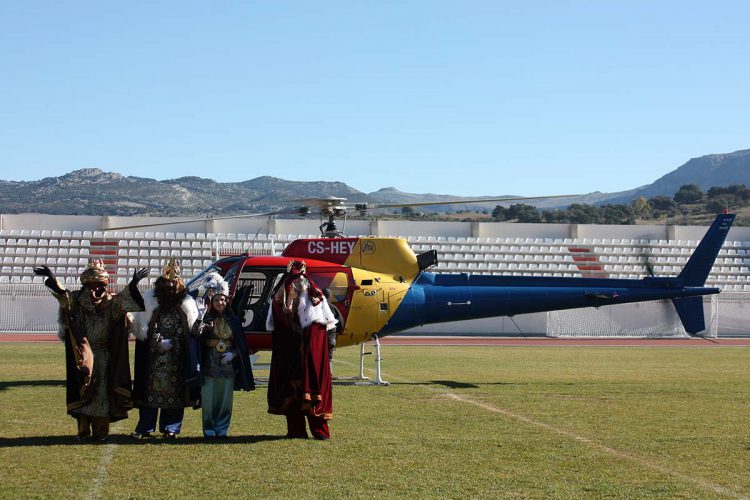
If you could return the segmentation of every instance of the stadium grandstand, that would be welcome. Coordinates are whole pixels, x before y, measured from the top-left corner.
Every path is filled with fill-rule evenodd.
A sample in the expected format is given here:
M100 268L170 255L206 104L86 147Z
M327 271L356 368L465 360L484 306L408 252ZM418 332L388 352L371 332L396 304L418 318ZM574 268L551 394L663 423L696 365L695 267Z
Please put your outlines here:
M77 278L91 259L102 259L109 270L113 289L123 288L135 268L151 268L151 278L141 286L148 287L169 257L176 256L181 260L183 277L188 279L220 257L239 254L278 255L294 239L320 237L310 232L317 227L315 221L295 219L241 219L182 222L180 218L61 216L32 214L1 214L0 219L0 247L3 253L0 274L0 300L4 313L0 319L0 332L52 332L56 330L56 304L32 269L45 263L70 288L78 287ZM437 249L439 263L433 272L575 277L643 278L651 271L657 276L677 275L704 233L706 227L644 225L622 226L559 224L525 224L470 222L393 221L375 219L347 221L346 234L392 236L405 238L416 253ZM679 336L685 334L670 304L658 302L535 314L415 328L410 333L454 333L568 336ZM750 228L733 227L708 278L707 286L720 287L722 294L705 298L704 305L708 325L705 336L747 336L746 309L750 304ZM128 230L107 229L164 222L163 227Z

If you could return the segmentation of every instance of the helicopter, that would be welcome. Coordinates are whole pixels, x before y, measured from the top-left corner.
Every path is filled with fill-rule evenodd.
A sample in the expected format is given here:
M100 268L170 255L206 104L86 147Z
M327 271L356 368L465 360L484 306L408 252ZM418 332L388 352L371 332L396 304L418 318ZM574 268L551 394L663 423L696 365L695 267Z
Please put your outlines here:
M242 320L249 347L252 351L271 350L271 334L265 330L265 322L272 292L284 275L288 264L294 260L305 260L307 267L307 275L325 292L338 320L336 338L337 348L361 344L372 340L376 342L379 380L379 339L407 329L428 324L578 308L595 307L645 301L671 299L687 334L695 334L706 329L701 296L720 293L720 289L703 286L736 215L727 213L718 215L678 276L666 277L647 276L641 279L626 279L450 274L429 272L438 262L436 249L415 255L405 239L388 237L346 237L335 221L353 211L363 214L374 208L387 208L404 205L346 205L346 198L329 198L300 200L317 206L321 217L320 237L295 240L286 247L280 256L242 254L219 259L187 282L188 290L197 290L211 272L219 272L229 285L232 309ZM293 211L301 215L312 213L313 209L306 207ZM436 205L442 202L426 202L419 205Z
M390 237L347 237L335 221L345 219L351 211L364 215L373 209L494 201L511 201L570 197L575 195L501 198L473 200L391 204L346 203L346 198L332 197L299 200L304 206L261 214L229 216L222 219L290 214L305 216L317 210L320 217L320 237L299 239L289 243L280 256L242 254L220 258L187 282L188 290L194 295L212 273L219 273L229 285L231 308L241 318L249 349L254 352L271 349L271 333L264 328L273 289L283 278L291 260L305 260L308 277L324 290L337 320L336 347L361 345L360 378L364 378L362 360L365 342L375 341L378 383L382 383L380 376L380 338L415 327L430 324L532 313L670 299L687 333L692 335L706 329L701 296L719 293L721 289L703 286L735 217L729 213L719 214L679 274L671 277L655 276L647 262L646 268L649 274L641 279L630 279L452 274L430 272L439 263L436 249L415 254L405 239ZM162 223L115 228L117 229L141 228L169 224Z

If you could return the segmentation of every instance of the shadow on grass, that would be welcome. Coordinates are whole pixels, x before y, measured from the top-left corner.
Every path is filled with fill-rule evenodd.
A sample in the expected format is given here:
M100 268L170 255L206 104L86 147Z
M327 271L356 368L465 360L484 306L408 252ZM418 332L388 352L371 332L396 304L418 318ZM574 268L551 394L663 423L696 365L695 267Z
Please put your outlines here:
M65 387L65 380L16 380L14 381L0 381L0 392L12 387L27 387L50 386L58 386Z
M442 385L454 389L478 388L479 386L475 384L455 381L443 380L435 380L430 382L431 384Z
M391 385L396 386L420 386L439 385L454 389L469 389L478 388L482 386L497 385L502 386L529 385L525 383L509 382L486 382L474 383L446 380L432 380L434 381L416 382L391 382Z
M529 386L550 385L530 382L495 382L489 381L485 382L473 383L445 380L433 380L435 381L415 382L391 382L390 385L397 386L420 386L439 385L454 389L466 389L479 388L483 386ZM573 386L578 384L571 382L567 382L563 383L556 383L555 386Z
M219 445L252 444L287 439L283 436L275 435L259 435L231 436L224 438L207 438L199 436L180 437L168 440L157 438L146 440L136 440L128 435L111 435L108 440L102 443L95 443L89 440L78 441L72 436L67 435L41 436L9 438L0 438L0 447L18 447L70 445L74 446L91 445L104 445L108 444L141 446L158 445L171 446L200 444Z

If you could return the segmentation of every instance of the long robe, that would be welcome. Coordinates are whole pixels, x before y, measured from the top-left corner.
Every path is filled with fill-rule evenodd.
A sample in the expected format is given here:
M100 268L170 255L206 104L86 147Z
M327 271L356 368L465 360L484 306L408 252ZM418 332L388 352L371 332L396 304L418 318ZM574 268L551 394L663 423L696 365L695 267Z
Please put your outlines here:
M194 300L187 294L180 305L165 312L155 305L156 300L151 292L144 296L146 303L146 312L135 315L134 327L137 339L135 351L135 368L133 388L133 399L136 407L167 408L198 407L200 398L200 365L198 340L190 334L198 313ZM159 337L172 339L174 347L166 353L160 353L156 347Z
M67 291L53 294L60 304L61 326L60 334L65 344L66 358L66 401L68 414L76 418L80 414L98 417L109 417L111 422L127 418L127 413L133 406L131 390L131 376L128 352L128 332L126 324L126 312L143 310L142 299L136 289L137 296L133 296L130 287L126 287L120 294L105 294L100 303L94 306L87 290ZM81 336L86 339L93 353L94 364L89 385L84 388L84 375L78 370L74 351L76 340L64 318L68 314L75 322Z
M272 356L267 399L269 413L285 415L302 412L329 420L332 416L332 388L326 328L333 316L325 301L316 285L303 274L288 276L273 298L269 314L267 327L272 333ZM314 304L311 295L316 296L320 303Z

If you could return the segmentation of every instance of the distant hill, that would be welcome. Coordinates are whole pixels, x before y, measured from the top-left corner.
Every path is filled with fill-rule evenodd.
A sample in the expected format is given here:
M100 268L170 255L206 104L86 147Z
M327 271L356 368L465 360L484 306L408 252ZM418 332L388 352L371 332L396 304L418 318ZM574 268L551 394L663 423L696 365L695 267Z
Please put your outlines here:
M310 182L292 181L266 176L235 183L222 183L199 177L188 177L159 181L154 179L121 175L93 168L74 171L59 177L51 177L36 181L0 181L0 213L19 213L30 212L54 214L91 215L121 215L182 216L224 215L265 212L302 204L293 200L333 196L346 198L351 203L358 202L395 204L431 201L459 201L473 198L445 195L404 193L394 188L385 188L370 194L363 193L341 182ZM432 212L448 212L462 209L481 210L492 210L498 203L489 202L467 205L445 205L429 206L419 209ZM539 206L564 207L573 200L544 200ZM484 198L499 198L507 195L495 195Z
M265 176L234 183L222 183L199 177L186 177L159 181L154 179L120 175L93 168L73 171L59 177L50 177L36 181L0 181L0 213L39 213L75 215L137 215L196 216L264 212L296 205L292 200L332 196L347 198L351 202L362 202L386 204L458 201L469 199L498 198L508 195L491 195L474 198L461 197L445 194L425 194L405 193L391 186L368 194L357 190L341 182L300 182ZM750 185L750 149L726 154L714 154L692 159L680 167L649 185L617 193L591 193L580 197L546 200L532 203L543 209L564 207L572 203L605 204L626 203L640 196L650 198L659 195L672 196L683 184L696 184L705 190L711 187L738 184ZM460 210L491 210L499 203L488 201L483 203L425 206L417 210L426 212L450 212ZM506 206L513 202L501 203Z
M725 154L712 154L692 159L675 170L658 179L651 184L631 190L618 193L612 193L603 200L607 203L625 203L639 197L652 198L659 195L673 196L682 185L689 184L696 184L705 191L712 187L723 187L738 184L744 184L750 188L750 150L743 150Z
M284 206L284 200L314 197L336 196L367 199L364 194L339 182L298 182L269 177L261 177L238 183L222 183L198 177L186 177L161 181L147 178L127 177L93 168L74 171L59 177L51 177L36 181L24 181L18 182L0 181L0 212L9 213L32 212L54 214L102 215L223 215L274 210Z

